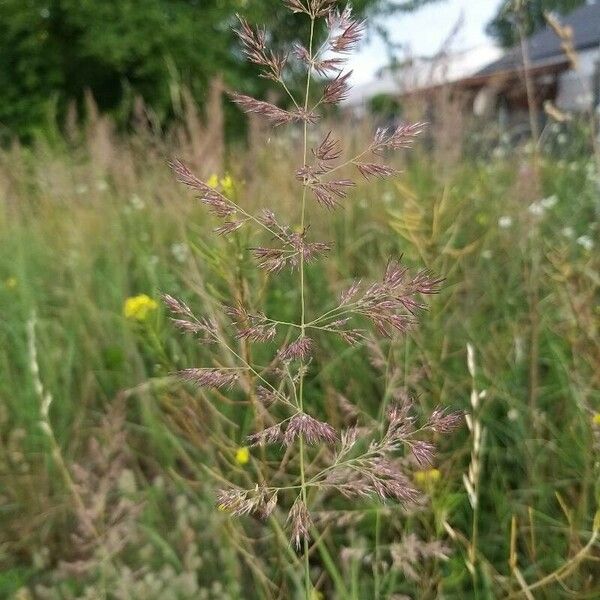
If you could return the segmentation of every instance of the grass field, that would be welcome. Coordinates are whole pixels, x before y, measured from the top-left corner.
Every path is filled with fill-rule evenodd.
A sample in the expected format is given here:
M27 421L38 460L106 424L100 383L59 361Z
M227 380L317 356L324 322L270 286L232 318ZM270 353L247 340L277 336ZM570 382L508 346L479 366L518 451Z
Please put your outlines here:
M259 472L260 450L250 449L249 462L238 451L253 428L252 408L245 395L198 392L172 378L173 370L198 365L228 364L229 359L176 332L159 300L162 292L184 299L200 315L214 316L228 330L219 306L242 299L284 321L294 317L300 298L288 271L271 277L255 269L248 248L255 243L244 230L226 240L211 233L217 222L171 175L165 160L181 151L142 134L123 142L105 132L71 145L58 140L28 148L14 147L0 154L0 522L0 598L234 599L301 598L300 561L287 541L281 514L263 523L251 517L235 518L215 508L215 491L225 480L252 487ZM381 344L389 371L383 373L373 365L372 349L323 338L307 381L306 403L339 429L349 421L339 393L351 399L365 416L377 418L390 370L416 402L418 415L439 405L470 414L469 425L442 439L434 470L413 473L429 500L418 507L316 498L319 535L311 552L311 572L320 598L600 598L599 536L600 334L599 176L594 160L585 151L558 150L542 155L539 179L524 148L490 158L447 161L417 148L396 180L357 187L333 214L311 204L314 232L336 244L328 259L308 267L308 311L325 310L353 278L379 279L390 256L445 278L443 289L409 335ZM253 209L267 205L293 223L298 205L293 178L295 141L274 136L264 148L231 150L227 163L238 202ZM143 319L125 317L125 300L141 293L158 302ZM259 344L251 349L260 364L273 349ZM211 176L196 156L200 175Z

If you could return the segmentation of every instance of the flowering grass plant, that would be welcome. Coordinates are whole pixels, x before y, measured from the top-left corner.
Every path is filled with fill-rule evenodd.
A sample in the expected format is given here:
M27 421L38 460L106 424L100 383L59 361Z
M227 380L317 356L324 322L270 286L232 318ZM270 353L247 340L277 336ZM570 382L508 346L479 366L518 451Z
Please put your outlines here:
M220 192L228 172L235 185L230 197L249 214L259 215L264 204L297 234L302 190L293 174L302 166L302 123L281 126L263 147L258 123L252 123L248 149L229 148L227 165L214 163L215 143L203 154L206 137L192 120L185 136L164 138L144 127L125 136L97 135L104 120L86 137L80 123L76 141L0 148L0 187L4 192L0 292L3 305L0 388L0 599L275 600L304 598L303 554L291 545L284 525L300 490L298 441L252 446L247 439L298 412L273 398L272 390L236 358L237 353L274 387L280 386L278 350L298 338L297 326L275 323L275 335L262 341L236 335L267 320L300 323L299 265L273 272L257 269L251 249L277 247L280 242L251 220L231 235L212 236L215 219L173 180L162 156L179 156L207 179L215 172ZM402 256L403 266L424 265L447 278L439 294L427 298L428 311L408 335L372 339L363 314L351 321L366 336L349 345L338 334L315 328L305 331L313 341L304 381L303 412L333 428L339 441L305 446L311 600L474 598L600 598L598 493L600 436L599 260L597 219L598 171L573 122L546 130L542 160L543 185L531 191L528 149L502 142L503 156L450 155L440 133L453 117L435 110L431 144L404 155L385 155L385 162L403 169L402 176L367 181L349 164L338 175L356 181L338 210L322 210L308 190L306 242L326 241L331 247L326 259L305 265L307 323L340 304L336 298L356 280L381 281L388 257ZM390 459L428 502L380 502L378 497L346 498L335 485L312 485L311 479L333 464L344 434L358 428L352 459L384 436L388 409L413 397L413 416L422 424L438 403L466 410L469 423L450 437L421 431L415 438L437 445L433 466L420 467L406 445ZM156 301L160 290L182 299L197 313L200 325L216 323L221 346L200 344L196 335L176 335L159 305L142 321L124 318L124 300L143 292ZM327 134L344 140L342 157L356 155L375 129L369 121L344 129L344 112L336 112L309 127L309 154ZM265 521L258 512L238 517L215 506L217 490L255 493L256 485L277 490L277 505ZM194 365L238 374L230 387L198 389L168 374ZM536 407L530 407L531 363L539 370ZM174 315L185 326L204 335L193 318ZM294 404L293 385L287 379L283 392ZM311 95L324 84L317 73ZM550 143L567 135L568 145ZM533 251L539 268L530 272ZM336 467L341 482L350 477ZM220 123L211 112L206 123Z
M281 106L236 93L231 98L243 111L259 115L276 126L300 126L302 146L295 175L298 185L298 214L288 215L300 225L293 227L267 208L257 215L250 212L215 180L202 181L179 159L171 165L179 181L192 188L211 213L222 222L215 230L220 235L233 235L243 227L253 227L270 241L251 247L258 268L274 275L287 268L298 272L297 322L278 321L264 312L254 313L241 302L223 309L230 319L229 328L238 340L255 344L278 342L267 367L251 363L214 321L196 317L189 306L169 295L163 297L177 328L200 337L206 343L224 346L237 360L237 367L192 367L179 372L183 380L204 388L228 390L240 385L245 393L256 398L256 431L247 439L250 447L275 445L285 448L285 460L273 468L272 461L262 460L257 483L253 488L229 487L218 491L217 508L237 516L251 514L267 520L279 505L284 511L292 542L304 555L304 591L309 598L312 588L309 559L311 538L316 539L312 509L318 494L328 497L332 491L349 498L373 497L409 504L418 502L422 492L412 482L410 470L417 468L417 482L433 481L434 446L429 439L433 434L447 433L460 424L461 415L437 408L424 423L418 424L409 399L400 387L391 391L391 401L382 406L383 419L368 426L356 423L340 431L310 411L305 382L317 372L316 350L323 335L337 336L349 344L376 344L375 337L365 327L369 322L376 335L388 337L408 332L424 307L423 297L438 292L442 280L424 271L413 273L397 260L390 259L379 282L353 282L339 297L337 304L321 314L309 314L306 302L310 291L306 279L307 264L328 254L332 243L310 237L310 215L339 207L355 184L355 178L394 177L398 171L384 162L389 152L410 148L424 126L421 122L378 129L362 151L347 158L341 141L330 132L322 133L321 141L310 149L309 127L319 128L319 109L341 102L348 94L350 72L344 70L346 58L362 37L365 23L354 18L349 7L339 12L331 0L286 0L287 7L311 21L307 46L297 44L289 54L278 54L268 49L266 31L254 29L241 17L238 33L246 57L261 68L261 75L280 85L288 102ZM303 98L297 98L287 85L286 68L300 65L307 72ZM235 458L241 466L250 460L248 449L241 448ZM322 20L327 34L321 44L316 44L316 30Z

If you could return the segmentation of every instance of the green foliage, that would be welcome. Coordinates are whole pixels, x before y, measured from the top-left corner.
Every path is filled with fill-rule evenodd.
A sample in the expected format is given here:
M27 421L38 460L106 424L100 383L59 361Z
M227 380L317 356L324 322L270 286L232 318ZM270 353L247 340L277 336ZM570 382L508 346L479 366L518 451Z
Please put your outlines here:
M401 113L402 107L401 103L399 99L386 94L380 94L373 97L369 100L369 112L379 118L387 119L389 118L393 118Z
M255 84L256 69L241 60L233 31L236 12L242 13L251 23L267 23L274 46L287 45L302 34L306 21L287 11L280 0L264 0L260 2L237 0L125 0L5 0L0 3L0 117L0 138L14 134L29 137L52 117L62 124L69 101L74 101L81 107L84 92L90 89L101 110L128 114L128 106L121 107L136 95L141 95L162 122L172 111L173 84L186 85L200 105L204 104L210 79L220 73L231 87L251 90L260 95L266 83ZM358 0L352 4L357 14L379 9L386 4L383 0ZM416 8L417 3L398 3L394 10Z
M161 115L167 111L170 103L170 84L174 69L201 99L209 79L215 73L218 65L227 73L233 60L228 50L231 44L230 21L235 9L232 2L205 1L201 11L196 2L149 0L143 4L130 0L111 0L100 2L89 0L7 0L0 5L0 61L9 67L0 74L0 123L11 132L24 135L30 134L44 123L50 102L56 103L59 117L64 114L68 100L80 101L86 89L90 90L103 110L115 109L122 100L126 88L148 99L152 107Z
M165 290L185 300L201 316L219 316L220 306L209 303L209 295L231 304L238 275L248 282L248 241L214 237L215 221L174 182L161 157L132 150L143 146L144 137L109 149L115 160L105 167L93 161L94 147L71 153L39 146L0 153L0 182L10 188L12 201L3 203L0 215L0 302L4 308L0 329L0 484L3 500L0 518L0 597L14 598L19 588L43 586L52 600L101 596L103 591L120 589L122 598L237 599L295 598L296 571L280 558L291 550L282 531L252 518L233 519L214 508L214 490L226 480L245 485L254 478L259 449L251 448L252 462L240 467L232 456L249 431L251 408L241 393L208 405L203 392L184 389L167 376L176 368L228 363L214 349L176 332L161 307L144 323L124 319L123 301L144 292L155 298ZM339 503L341 526L331 522L310 560L327 599L375 599L373 555L380 554L380 600L402 593L414 598L504 597L519 587L509 568L511 520L515 516L519 569L530 584L563 565L587 543L597 503L599 426L594 426L593 411L598 411L598 333L597 172L588 152L579 152L571 124L556 132L555 158L542 158L543 197L557 196L540 215L531 213L531 198L517 184L528 158L514 149L505 159L464 162L444 170L428 156L413 156L400 179L358 187L329 222L315 206L315 238L334 241L331 260L310 265L310 313L329 308L351 279L377 280L387 257L403 255L406 265L429 268L447 279L442 294L432 299L419 327L386 347L389 364L398 368L420 414L437 405L468 410L472 382L466 365L466 343L475 347L478 390L486 390L480 418L487 431L482 465L478 544L482 576L475 584L465 564L474 518L462 483L472 443L466 427L446 441L435 465L441 472L428 504L409 514L393 504ZM32 383L25 323L36 310L40 378L54 398L49 418L69 469L77 462L90 470L87 443L125 389L127 394L127 463L109 497L131 499L144 510L129 517L130 541L103 570L99 555L95 570L70 578L61 563L74 559L74 504L39 424L39 401ZM312 411L328 415L340 428L349 420L330 391L340 389L359 405L361 414L377 418L387 381L372 365L366 348L326 338L330 345L314 359L307 397ZM245 185L259 190L260 200L284 216L297 208L297 197L287 185L297 140L277 132L267 146L233 156L231 168L243 199ZM285 320L299 301L289 273L249 281L247 302ZM598 567L593 560L578 562L562 581L550 580L534 597L551 600L563 597L565 587L579 597L598 598ZM390 551L412 534L425 541L443 540L450 558L415 561L417 578L406 577L403 560L392 561ZM539 391L537 408L529 407L532 311L537 315ZM264 591L270 581L288 584L278 596ZM251 348L263 365L272 354L258 344ZM532 304L532 285L540 291L538 304Z
M496 41L506 48L514 46L519 40L518 28L514 26L520 18L525 35L530 35L547 25L543 13L553 11L563 15L586 3L586 0L508 0L503 3L497 14L488 26L487 31Z

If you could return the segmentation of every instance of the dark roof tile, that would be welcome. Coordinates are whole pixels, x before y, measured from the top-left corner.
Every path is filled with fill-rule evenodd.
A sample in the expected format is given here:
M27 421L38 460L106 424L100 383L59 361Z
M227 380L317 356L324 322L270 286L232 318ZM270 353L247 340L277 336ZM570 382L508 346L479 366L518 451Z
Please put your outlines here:
M600 46L600 1L596 1L594 4L584 5L565 16L560 18L561 24L571 27L574 33L574 48L579 51L596 46ZM529 53L533 66L551 62L555 59L560 59L564 57L561 47L561 41L551 28L547 27L532 36L528 40ZM521 66L522 61L520 47L515 47L505 53L502 57L483 68L475 75L487 75L504 71L511 71Z

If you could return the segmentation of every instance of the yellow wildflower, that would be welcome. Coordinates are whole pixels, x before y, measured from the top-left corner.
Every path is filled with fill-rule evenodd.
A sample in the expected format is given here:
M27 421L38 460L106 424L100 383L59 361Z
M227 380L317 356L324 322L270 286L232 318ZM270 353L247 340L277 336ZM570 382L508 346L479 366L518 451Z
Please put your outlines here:
M600 413L596 412L593 416L592 418L592 422L594 426L600 427Z
M248 447L241 447L237 449L235 456L235 461L240 465L245 465L249 462L250 458L250 453Z
M423 486L430 486L436 483L441 478L441 474L439 470L435 468L429 469L416 471L414 475L414 479L417 484Z
M235 191L235 183L233 178L228 174L221 178L215 173L214 173L207 179L206 184L213 189L220 188L220 191L226 196L232 196Z
M13 289L17 287L18 282L16 278L11 276L12 277L8 277L5 281L5 286L9 289Z
M235 187L233 178L228 174L220 180L220 185L224 194L227 196L231 196L234 192Z
M144 321L149 317L150 313L158 308L157 302L145 294L141 294L126 299L123 308L123 313L126 318L139 321Z
M212 174L208 179L206 182L207 185L212 188L216 188L219 184L219 179L217 174Z

